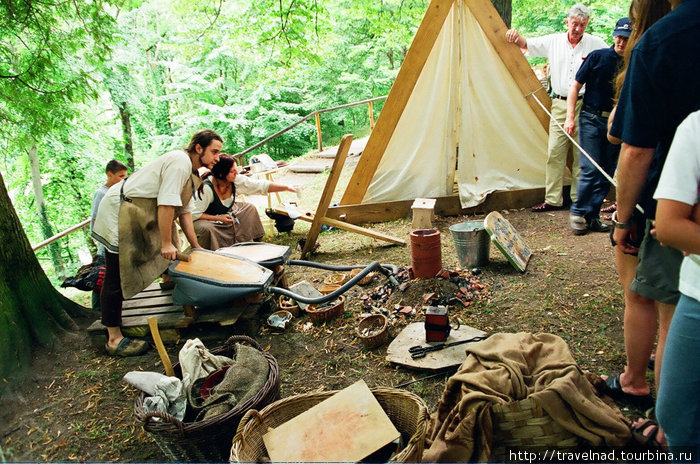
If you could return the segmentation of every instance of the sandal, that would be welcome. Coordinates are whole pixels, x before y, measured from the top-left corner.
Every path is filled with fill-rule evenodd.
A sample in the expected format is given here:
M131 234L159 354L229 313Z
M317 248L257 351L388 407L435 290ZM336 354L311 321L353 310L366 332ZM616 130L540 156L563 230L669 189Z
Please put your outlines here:
M633 438L637 444L645 448L654 449L666 449L666 445L660 444L656 437L660 426L653 420L649 419L645 419L638 423L631 426L631 433Z
M127 357L140 355L146 352L149 348L148 343L143 340L132 339L125 336L119 343L116 348L112 348L107 344L105 344L105 349L109 355L116 356Z
M543 203L532 206L531 211L534 212L543 212L561 210L565 208L562 206L557 206L549 204L550 203L543 202Z
M620 383L620 374L613 377L609 377L605 382L605 388L603 393L609 396L614 400L624 401L638 407L643 410L646 410L654 405L654 400L651 394L641 395L635 395L624 392Z
M616 203L612 203L612 204L606 207L600 209L601 212L606 213L612 213L616 211L617 209L617 205Z

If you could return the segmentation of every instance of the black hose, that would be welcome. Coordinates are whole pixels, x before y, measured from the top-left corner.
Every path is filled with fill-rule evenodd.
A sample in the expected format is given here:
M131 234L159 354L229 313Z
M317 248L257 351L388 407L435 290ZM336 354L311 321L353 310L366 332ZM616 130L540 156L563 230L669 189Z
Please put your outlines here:
M362 269L367 267L364 265L354 265L350 266L338 265L333 265L303 260L290 260L285 263L288 265L296 265L317 268L327 270L343 271L347 271L355 269ZM394 274L398 274L398 267L392 264L381 264L382 267L387 269Z
M311 304L319 304L332 301L344 293L372 271L378 268L382 273L389 272L387 269L382 270L384 265L380 265L376 260L368 265L359 273L337 289L329 294L315 298L309 298L294 293L286 289L278 287L269 287L267 291L271 293L283 295L302 303ZM330 268L322 267L327 265L305 261L291 260L287 264L308 265L311 267L317 267L330 270L348 270L357 268L361 268L361 266L350 267L346 266L330 266Z

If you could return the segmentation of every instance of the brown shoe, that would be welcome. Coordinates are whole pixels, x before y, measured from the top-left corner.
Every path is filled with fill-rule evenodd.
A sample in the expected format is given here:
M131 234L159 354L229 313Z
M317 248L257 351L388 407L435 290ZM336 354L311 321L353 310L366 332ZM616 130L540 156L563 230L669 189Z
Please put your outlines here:
M564 208L561 206L555 206L545 202L536 205L531 208L532 213L533 212L543 212L561 210Z
M107 344L105 344L105 349L107 353L113 356L119 356L124 357L141 355L149 349L148 343L143 340L132 339L125 336L119 343L116 348L112 348Z

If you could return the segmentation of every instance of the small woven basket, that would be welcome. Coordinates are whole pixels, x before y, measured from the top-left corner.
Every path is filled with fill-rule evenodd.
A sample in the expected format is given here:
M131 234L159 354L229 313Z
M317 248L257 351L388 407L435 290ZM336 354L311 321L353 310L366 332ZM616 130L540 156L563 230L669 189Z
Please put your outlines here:
M281 310L285 310L290 312L294 317L298 317L301 311L299 305L295 301L290 298L280 294L278 301L278 306Z
M324 279L324 283L328 285L340 285L347 281L347 275L343 273L339 273L337 274L333 274L329 276Z
M493 422L494 439L491 460L502 462L506 457L507 450L542 448L564 450L576 448L579 444L579 438L563 428L545 411L534 401L529 398L504 404L496 404L491 407Z
M320 286L318 290L321 294L326 295L333 292L342 286L339 284L328 284L324 283L324 284Z
M376 273L374 272L370 272L358 282L358 284L363 286L369 284L372 280ZM347 279L344 283L346 282L360 273L363 269L357 268L355 269L354 269L347 275Z
M365 348L372 349L383 345L388 340L387 320L386 316L379 314L373 314L362 319L358 325L357 330L357 336ZM371 331L373 335L364 335L362 334L367 331Z
M338 392L330 391L328 392L302 394L280 400L259 411L251 410L242 418L232 444L230 458L230 462L270 462L262 437L271 428L275 428L302 413ZM371 390L385 412L402 436L405 447L389 462L419 462L422 456L429 417L427 407L421 398L414 394L406 391L392 388L380 387Z
M134 413L146 431L154 438L157 444L170 461L181 462L224 462L230 453L230 443L239 422L245 413L251 409L259 409L279 399L280 381L278 365L274 357L263 351L270 367L267 381L258 393L228 412L202 421L187 421L193 419L186 416L183 422L169 414L158 412L146 412L144 408L145 393L141 393L135 400ZM246 336L232 336L221 347L211 350L212 354L234 357L236 343L246 343L261 351L262 349L255 340ZM182 378L179 363L173 366L177 377Z
M311 305L307 306L306 311L312 321L316 323L322 323L327 322L343 314L345 298L342 294L334 301L332 305L324 307L320 310L316 309L321 305Z

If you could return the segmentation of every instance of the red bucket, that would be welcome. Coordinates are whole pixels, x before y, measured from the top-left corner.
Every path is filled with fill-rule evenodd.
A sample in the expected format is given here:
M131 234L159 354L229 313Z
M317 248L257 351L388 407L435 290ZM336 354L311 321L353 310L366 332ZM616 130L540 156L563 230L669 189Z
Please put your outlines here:
M412 267L415 278L432 278L436 276L442 268L441 255L441 243L439 230L431 229L421 229L410 232L411 246L411 259Z

